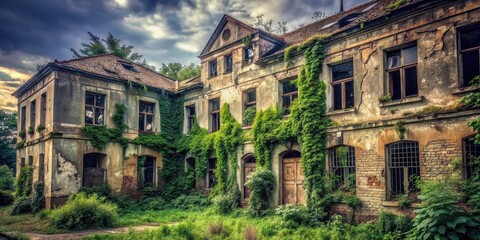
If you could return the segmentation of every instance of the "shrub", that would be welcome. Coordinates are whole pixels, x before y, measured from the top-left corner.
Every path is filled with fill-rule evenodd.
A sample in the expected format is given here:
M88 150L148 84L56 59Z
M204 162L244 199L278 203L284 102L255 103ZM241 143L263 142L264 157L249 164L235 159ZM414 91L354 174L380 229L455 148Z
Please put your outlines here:
M244 239L247 240L257 240L258 237L256 236L258 235L257 232L253 226L249 225L250 226L247 226L244 232Z
M97 194L97 196L102 197L107 197L110 195L111 191L111 190L110 186L106 183L102 183L102 184L95 185L91 187L81 187L79 191L84 193L87 195Z
M398 215L391 213L386 212L382 212L377 219L376 224L378 231L382 234L389 234L388 239L402 239L400 238L396 238L396 236L404 236L412 228L412 224L411 220L407 217L402 215Z
M405 209L411 206L412 203L412 199L411 201L408 194L403 194L400 199L398 203L398 208L403 209Z
M251 213L256 216L260 216L264 214L268 208L268 203L270 199L275 183L275 179L271 171L266 169L261 168L253 172L250 179L247 181L246 185L251 191L249 200L248 207Z
M223 239L227 238L229 236L229 232L224 226L222 222L218 223L209 224L207 236L208 234L208 239L211 239L217 236Z
M7 166L5 165L1 165L0 168L0 190L13 190L13 187L14 179L12 170Z
M220 195L213 198L213 202L215 206L216 211L221 214L226 214L232 212L233 210L234 209L238 207L238 202L236 197L232 194L227 194L225 195Z
M163 198L159 197L148 197L150 198L146 198L140 201L140 209L143 210L154 210L156 211L161 210L166 208L167 204L165 200Z
M44 183L40 182L38 182L34 184L34 188L35 190L34 195L32 201L32 213L36 213L43 209L45 207L44 188Z
M27 213L31 213L32 211L32 199L29 197L21 197L16 199L13 205L13 208L11 212L11 215L17 215Z
M196 194L188 195L182 195L178 197L172 201L171 205L173 208L182 209L203 209L211 204L210 203L210 202L206 196L200 193Z
M416 215L414 219L414 228L410 237L417 239L477 239L480 234L480 225L479 221L462 209L458 204L462 197L462 193L459 191L460 185L459 180L450 178L442 180L435 180L419 182L420 194L418 198L423 201L421 208L415 211Z
M355 195L350 194L345 196L344 196L343 200L345 204L351 208L353 210L361 206L361 200Z
M4 191L0 190L0 207L9 205L13 203L14 201L13 195L8 191Z
M308 211L305 207L301 206L293 206L289 204L288 204L278 207L275 211L275 213L280 216L281 216L285 227L290 228L295 228L303 224L308 222L309 218Z
M62 229L83 229L90 228L109 227L113 226L117 218L117 207L111 203L106 203L104 197L99 197L95 194L88 196L84 193L81 193L77 195L73 195L67 200L66 204L59 208L51 211L50 216L53 226Z

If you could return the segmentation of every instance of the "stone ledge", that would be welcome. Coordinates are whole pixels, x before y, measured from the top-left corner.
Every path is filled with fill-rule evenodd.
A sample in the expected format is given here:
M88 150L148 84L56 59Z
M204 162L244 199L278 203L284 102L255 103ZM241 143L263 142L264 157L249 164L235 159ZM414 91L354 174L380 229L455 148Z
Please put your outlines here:
M389 207L398 207L399 201L382 201L382 206ZM421 203L412 203L410 207L408 208L419 208L421 205Z
M399 100L393 100L388 102L382 103L380 103L380 107L384 108L387 107L402 105L406 104L422 102L424 98L423 96L417 96L415 97L409 97Z
M352 113L356 113L357 111L357 109L355 108L349 108L351 109L346 109L336 110L328 111L326 115L328 116L344 114Z
M470 87L459 88L453 91L452 94L455 95L461 95L465 94L479 90L480 89L474 86L468 86Z

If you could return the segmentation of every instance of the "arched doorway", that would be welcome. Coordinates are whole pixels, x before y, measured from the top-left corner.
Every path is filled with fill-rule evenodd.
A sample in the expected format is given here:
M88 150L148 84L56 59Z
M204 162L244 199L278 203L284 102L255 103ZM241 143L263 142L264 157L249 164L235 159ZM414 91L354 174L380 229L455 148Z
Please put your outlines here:
M191 157L186 159L186 168L187 180L191 189L195 189L196 187L196 175L195 162L195 158Z
M89 154L84 154L83 159L83 186L90 187L105 183L107 179L106 166L106 160L105 162L106 155L101 153L87 153Z
M304 177L303 170L301 164L301 156L300 152L296 151L289 151L284 153L282 157L282 186L283 194L282 198L283 200L283 204L290 204L295 205L299 204L304 205L305 203L305 197L303 185Z
M245 184L248 180L250 175L255 171L256 167L256 161L254 155L246 155L248 156L244 157L244 162L243 167L244 165L243 174L243 187L244 199L245 199L249 198L251 191L251 190L246 187Z
M140 190L146 186L156 186L156 158L151 156L145 155L144 156L140 156L138 157L137 178L137 185Z

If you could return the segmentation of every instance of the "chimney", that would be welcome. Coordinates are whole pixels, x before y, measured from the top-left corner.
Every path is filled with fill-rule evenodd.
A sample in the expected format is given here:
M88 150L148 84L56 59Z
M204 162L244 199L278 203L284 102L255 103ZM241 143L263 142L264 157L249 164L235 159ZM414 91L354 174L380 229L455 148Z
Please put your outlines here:
M343 12L344 11L343 0L340 0L340 12Z

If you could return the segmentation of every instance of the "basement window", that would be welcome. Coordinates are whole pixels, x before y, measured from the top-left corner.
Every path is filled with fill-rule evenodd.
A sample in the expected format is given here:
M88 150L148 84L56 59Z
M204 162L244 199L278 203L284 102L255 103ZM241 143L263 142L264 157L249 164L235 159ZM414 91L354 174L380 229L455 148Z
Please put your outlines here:
M141 101L139 103L139 131L144 132L153 132L154 130L154 108L155 104L147 102Z
M401 141L387 145L387 200L397 200L404 194L412 193L418 191L415 182L416 182L416 178L420 176L420 172L419 151L418 142L412 141Z
M387 68L386 68L388 79L388 87L390 96L392 96L392 100L398 100L410 97L418 96L417 64L418 60L417 55L417 45L408 47L399 50L393 51L387 53Z
M347 189L351 187L355 187L355 148L350 146L337 146L328 150L329 158L329 168L330 176L332 180L334 186L333 187L338 189L343 188Z
M207 177L208 181L207 184L207 188L210 189L214 187L217 183L217 181L215 175L215 171L216 167L217 159L213 158L212 159L208 159L208 168Z
M209 77L211 78L217 76L217 60L213 60L209 62Z
M475 26L463 29L460 32L460 45L461 77L460 87L467 87L472 85L471 80L476 76L480 75L480 24L475 25Z
M331 66L332 76L332 82L331 82L333 89L333 109L338 110L352 108L354 105L354 85L353 61L343 63Z
M475 170L478 171L479 169L474 169L475 167L474 162L476 158L480 157L480 144L475 144L474 140L474 136L464 138L462 142L463 146L463 175L466 179L470 178L474 175L475 171Z
M85 105L85 124L96 125L104 125L105 100L105 95L101 94L87 92L86 94Z
M283 115L289 115L290 113L290 108L293 102L297 97L298 99L298 89L296 85L292 84L292 82L291 81L287 81L282 83L282 101Z
M210 115L211 131L209 132L217 132L220 128L220 99L218 98L210 101Z

